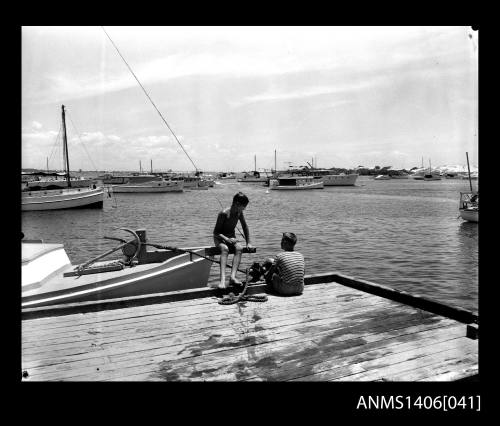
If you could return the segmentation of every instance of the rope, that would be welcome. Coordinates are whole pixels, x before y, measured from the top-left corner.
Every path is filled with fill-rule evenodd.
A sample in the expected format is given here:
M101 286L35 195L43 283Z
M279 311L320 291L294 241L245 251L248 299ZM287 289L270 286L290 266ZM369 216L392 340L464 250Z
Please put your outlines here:
M246 272L246 281L243 289L241 293L236 297L232 292L227 295L225 295L222 299L217 302L222 305L226 305L235 304L241 301L266 302L269 298L265 295L246 295L247 290L249 281L248 276L248 267L245 272Z
M50 163L50 162L55 151L59 145L58 144L59 138L61 134L61 130L62 124L61 122L60 125L58 133L56 137L55 142L52 148L49 158L48 162Z
M152 99L131 68L105 29L101 26L102 29L112 44L139 85L157 112L172 134L177 142L193 165L197 173L198 171L197 167L173 131L155 104ZM242 237L246 238L237 225L236 228ZM222 204L219 199L215 196L220 205L222 209L224 208Z
M196 172L198 169L189 155L186 151L169 125L147 92L131 68L111 38L103 27L101 27L108 38L130 71L141 88L166 125L180 146L195 168Z
M95 171L98 172L97 168L94 163L87 150L85 145L81 139L78 131L71 118L71 116L69 116L70 121L73 126L75 130L75 132L83 147L87 155L93 166Z

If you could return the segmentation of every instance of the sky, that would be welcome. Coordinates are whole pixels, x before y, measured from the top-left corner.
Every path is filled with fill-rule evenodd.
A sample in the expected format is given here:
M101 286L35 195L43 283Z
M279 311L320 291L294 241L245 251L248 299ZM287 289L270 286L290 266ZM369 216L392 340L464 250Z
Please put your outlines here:
M309 164L323 168L337 167L346 168L384 166L409 169L413 167L466 164L466 151L472 166L478 166L478 34L469 27L286 27L260 26L238 27L98 27L22 27L22 168L63 169L61 122L61 105L65 105L70 170L111 171L149 171L152 163L153 171L249 171L275 168L281 169ZM151 102L107 36L106 31L148 94Z

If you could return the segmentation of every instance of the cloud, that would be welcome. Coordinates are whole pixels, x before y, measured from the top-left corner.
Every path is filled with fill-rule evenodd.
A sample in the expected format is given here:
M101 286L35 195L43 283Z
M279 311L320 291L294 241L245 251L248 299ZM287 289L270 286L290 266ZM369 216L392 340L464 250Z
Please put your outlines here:
M111 27L109 32L139 79L145 86L177 78L196 75L250 77L277 75L315 70L359 70L377 68L385 65L390 67L409 61L456 51L461 46L453 41L460 28L418 27L222 27L156 27L152 28L134 27ZM51 49L50 57L59 51L68 57L57 64L51 64L49 73L23 66L26 77L35 72L44 83L41 87L35 85L27 96L32 100L49 97L51 101L96 96L137 86L136 82L117 53L98 27L61 28L57 30L49 28L23 29L27 53L30 45L37 38L37 49ZM75 56L88 58L88 64L82 64L76 73L71 70L71 59ZM70 53L64 42L68 37L72 37L75 48Z
M36 121L33 121L31 127L34 131L39 130L43 128L42 124Z

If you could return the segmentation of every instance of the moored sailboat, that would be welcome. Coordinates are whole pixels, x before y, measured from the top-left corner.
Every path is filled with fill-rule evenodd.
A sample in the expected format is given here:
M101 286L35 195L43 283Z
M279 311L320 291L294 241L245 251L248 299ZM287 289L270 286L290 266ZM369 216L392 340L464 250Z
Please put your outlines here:
M469 177L470 192L460 192L459 212L462 219L471 222L478 222L479 216L479 195L478 191L474 191L472 185L470 175L470 171L468 155L466 151L467 162Z
M258 171L257 172L256 161L256 156L254 156L254 171L250 173L246 171L242 177L237 179L238 182L245 183L260 183L262 184L267 182L270 177L266 172L262 173Z
M31 211L54 210L78 208L103 208L104 192L103 188L98 186L94 183L86 187L74 187L73 182L70 178L69 159L65 118L65 108L62 104L62 120L64 156L64 160L66 171L66 187L58 189L45 189L42 187L30 190L28 187L22 192L21 203L21 211Z

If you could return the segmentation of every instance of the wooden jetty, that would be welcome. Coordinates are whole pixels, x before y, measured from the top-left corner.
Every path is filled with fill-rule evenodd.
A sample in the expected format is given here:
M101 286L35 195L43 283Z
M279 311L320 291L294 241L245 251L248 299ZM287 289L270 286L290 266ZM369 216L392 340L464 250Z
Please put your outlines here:
M165 293L155 295L27 309L22 311L22 359L23 381L451 381L478 377L478 314L337 273L308 275L303 296L285 297L269 294L266 302L244 301L229 305L219 305L215 291L208 288ZM257 294L267 291L264 282L248 286L247 294Z

